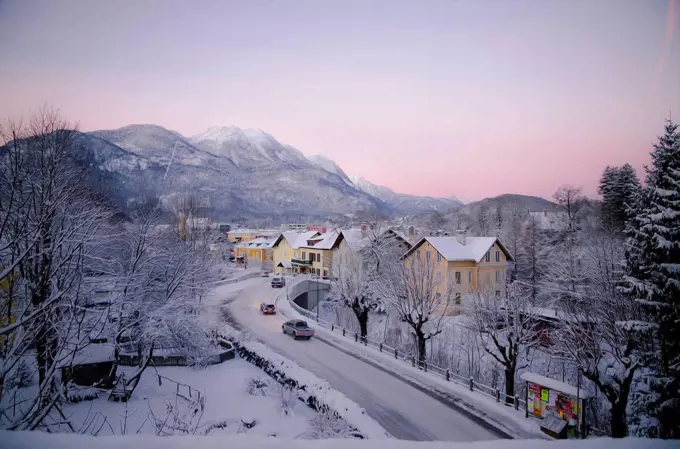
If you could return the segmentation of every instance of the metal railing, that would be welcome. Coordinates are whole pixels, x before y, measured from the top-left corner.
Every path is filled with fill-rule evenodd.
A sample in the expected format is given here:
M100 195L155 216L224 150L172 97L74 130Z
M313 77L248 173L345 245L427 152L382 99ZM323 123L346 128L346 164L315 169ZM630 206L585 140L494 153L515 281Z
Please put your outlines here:
M518 396L508 398L506 394L498 389L475 381L472 377L468 378L453 372L449 369L440 367L426 362L419 363L415 354L399 350L384 343L372 340L366 337L362 338L358 333L317 317L316 313L303 308L292 300L288 290L285 294L288 303L297 313L314 321L320 326L334 333L340 334L350 342L379 350L380 352L393 355L395 359L410 363L412 367L420 369L424 372L439 376L446 380L465 387L474 392L480 393L501 403L502 402L508 406L514 406L515 410L521 410L527 417L526 408L526 401ZM306 276L298 276L293 281L312 280ZM295 286L297 282L291 286Z

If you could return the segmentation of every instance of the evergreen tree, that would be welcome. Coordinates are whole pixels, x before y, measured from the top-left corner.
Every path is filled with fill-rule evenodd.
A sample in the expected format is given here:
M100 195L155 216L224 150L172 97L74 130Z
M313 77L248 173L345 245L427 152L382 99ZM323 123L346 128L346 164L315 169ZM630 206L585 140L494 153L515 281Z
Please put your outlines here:
M631 219L626 227L626 284L624 291L642 306L643 313L639 320L620 324L632 328L651 338L646 360L646 384L650 386L647 394L639 396L640 402L646 406L651 419L641 432L651 436L666 438L680 438L680 335L680 136L677 125L668 120L665 129L665 134L659 138L651 153L652 165L647 167L646 186L640 193L640 199L631 209Z
M620 232L624 230L626 221L630 218L627 212L628 208L637 192L640 188L640 184L635 171L630 164L626 164L621 167L606 166L600 181L599 192L602 197L602 223L605 228Z

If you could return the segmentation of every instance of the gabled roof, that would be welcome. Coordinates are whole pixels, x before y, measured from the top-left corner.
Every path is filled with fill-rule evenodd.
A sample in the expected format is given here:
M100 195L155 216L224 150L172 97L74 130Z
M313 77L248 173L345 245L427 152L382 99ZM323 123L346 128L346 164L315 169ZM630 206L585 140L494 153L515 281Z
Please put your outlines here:
M307 231L303 232L291 231L287 231L282 233L275 241L272 246L273 247L277 246L281 240L285 238L291 248L296 249L307 245L307 241L321 234L317 231Z
M300 246L300 248L323 249L333 249L337 242L339 238L343 238L341 232L335 231L335 230L328 233L319 235L320 238L308 239L305 244ZM310 240L315 240L315 243L312 245L308 244Z
M448 236L446 237L424 237L413 246L410 250L405 253L403 257L405 257L419 247L426 241L431 245L448 261L472 261L479 263L493 245L497 244L509 261L515 260L502 242L497 237L466 237L466 244L461 244L455 236Z
M261 238L257 238L252 240L238 243L234 246L240 248L272 248L279 239Z
M348 245L352 251L359 251L370 243L370 233L365 233L359 228L353 228L349 229L343 230L341 232ZM412 244L403 233L392 228L388 228L383 233L383 235L390 232L394 234L396 239L403 241L411 249Z

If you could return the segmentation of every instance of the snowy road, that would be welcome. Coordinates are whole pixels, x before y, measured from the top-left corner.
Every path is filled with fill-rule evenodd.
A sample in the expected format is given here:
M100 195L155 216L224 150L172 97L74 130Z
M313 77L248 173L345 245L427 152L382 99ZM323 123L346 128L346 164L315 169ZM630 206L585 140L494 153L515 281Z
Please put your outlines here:
M336 389L361 406L389 432L397 438L412 440L473 441L499 439L498 435L457 411L391 375L318 340L297 341L281 333L282 316L263 316L258 312L261 301L273 301L280 290L271 289L268 279L257 278L238 283L242 290L229 305L231 314L238 324L276 351L327 381Z

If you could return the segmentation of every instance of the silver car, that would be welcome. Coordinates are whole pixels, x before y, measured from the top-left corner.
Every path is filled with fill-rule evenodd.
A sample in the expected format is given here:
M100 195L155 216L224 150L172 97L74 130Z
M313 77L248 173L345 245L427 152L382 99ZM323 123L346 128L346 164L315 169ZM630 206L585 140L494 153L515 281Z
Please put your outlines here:
M301 338L309 340L315 334L315 330L310 327L305 320L294 319L283 323L282 328L282 332L285 334L289 334L295 338L293 339L299 339Z

